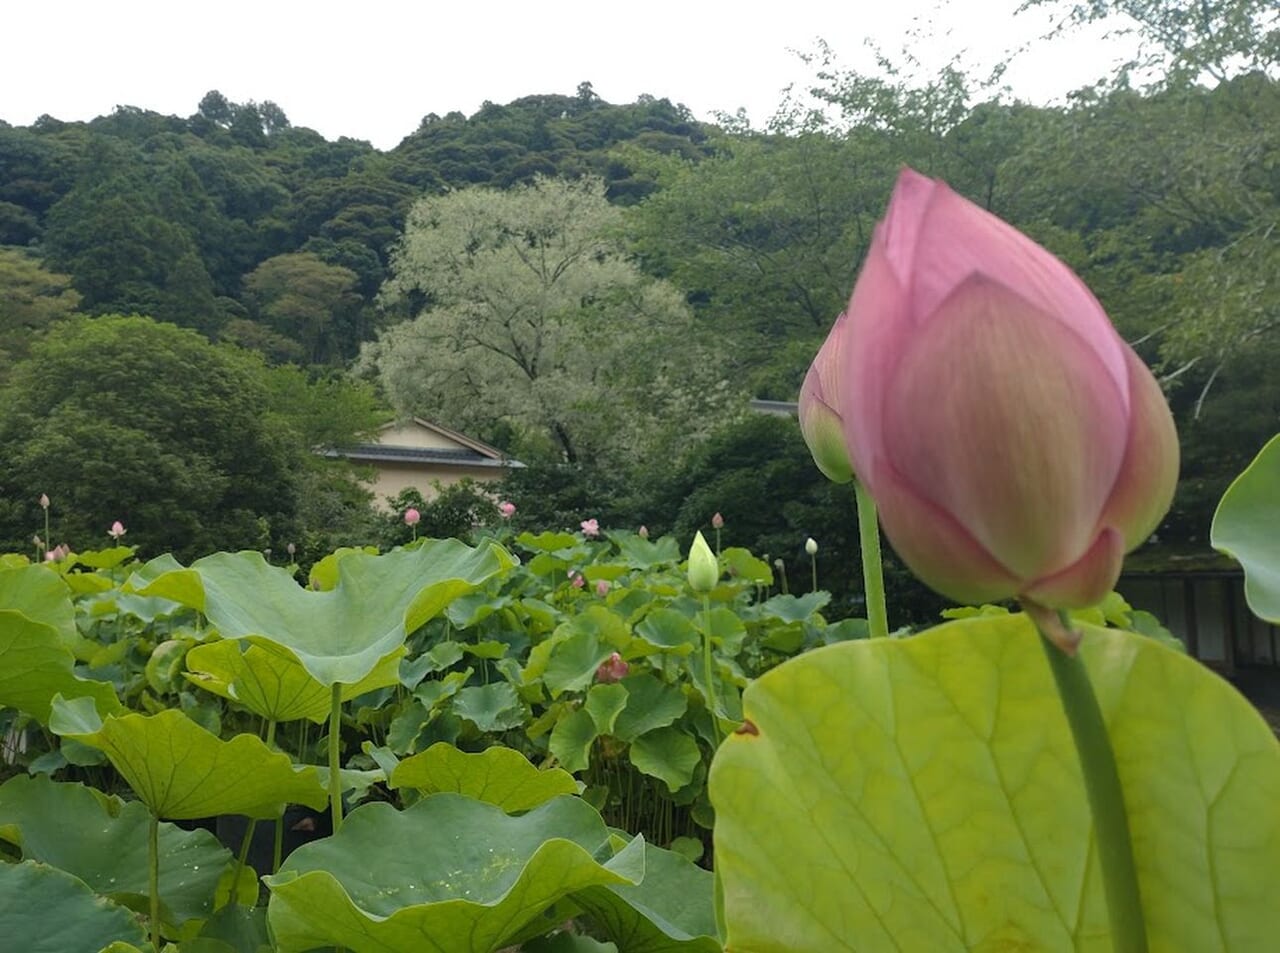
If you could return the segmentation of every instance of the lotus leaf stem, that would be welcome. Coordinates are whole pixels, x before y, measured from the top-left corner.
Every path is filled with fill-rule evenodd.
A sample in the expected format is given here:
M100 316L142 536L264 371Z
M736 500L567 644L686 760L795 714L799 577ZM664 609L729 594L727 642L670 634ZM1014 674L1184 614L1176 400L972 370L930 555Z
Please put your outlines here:
M341 684L335 682L331 689L331 709L329 725L328 753L329 757L329 791L333 831L334 835L339 832L343 820L341 796L340 760L341 700Z

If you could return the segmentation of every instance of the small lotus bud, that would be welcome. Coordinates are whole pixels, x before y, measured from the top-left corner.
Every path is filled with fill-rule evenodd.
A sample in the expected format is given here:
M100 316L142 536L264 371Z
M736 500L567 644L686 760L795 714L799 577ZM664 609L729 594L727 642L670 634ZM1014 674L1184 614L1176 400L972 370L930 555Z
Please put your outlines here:
M286 551L290 557L294 556L296 552L296 547L293 542L289 542L286 546Z
M404 511L403 518L405 524L411 527L415 526L420 522L421 514L416 508L410 507Z
M638 535L643 539L649 539L649 531L645 525L641 525L638 531Z
M808 555L813 556L818 552L818 545L812 537L806 539L805 547L805 551Z
M610 589L610 584L607 580L601 579L596 582L596 591L598 596L602 597L606 596Z
M696 592L709 592L715 587L719 579L720 572L717 560L701 533L697 532L689 552L687 574L690 585Z
M50 503L49 497L45 494L43 492L39 498L39 503L42 509L48 510Z
M516 505L509 501L503 501L498 504L498 509L500 516L504 519L509 519L516 513Z
M725 524L723 516L718 511L712 516L711 523L712 527L716 529L721 529Z
M615 650L598 668L596 672L596 681L604 683L610 683L619 681L629 673L629 664Z
M117 541L124 535L125 535L127 531L121 522L118 520L113 522L109 531L108 530L108 535Z
M575 588L580 589L584 587L585 583L585 577L580 574L574 574L572 581L572 586Z

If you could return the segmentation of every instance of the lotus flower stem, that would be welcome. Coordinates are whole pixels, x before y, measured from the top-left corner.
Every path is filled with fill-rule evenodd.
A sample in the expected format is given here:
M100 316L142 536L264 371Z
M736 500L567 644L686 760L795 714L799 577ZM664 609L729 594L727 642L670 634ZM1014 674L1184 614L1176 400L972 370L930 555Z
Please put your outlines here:
M329 726L328 753L330 775L329 780L329 792L334 835L339 832L343 818L342 814L340 766L341 693L341 684L334 682L331 691L331 710Z
M155 953L160 953L161 945L159 877L159 819L153 810L150 815L148 846L149 860L150 928L151 943Z
M285 818L283 808L275 821L274 833L272 874L277 874L282 863L283 847L283 830Z
M1077 655L1069 655L1054 645L1041 628L1042 643L1073 737L1080 763L1092 816L1108 911L1114 953L1147 953L1148 944L1124 798L1113 751L1102 714L1082 659Z
M888 627L883 570L876 505L870 494L860 482L855 481L855 487L866 609L871 638L884 638L888 636Z
M718 707L713 666L712 635L712 620L709 594L703 593L704 634L703 645L704 674L707 686L707 703L711 716L715 747L719 749L722 739L719 718L717 711Z
M232 901L238 904L242 872L246 863L248 854L257 823L257 818L251 818L248 822L237 859L232 889Z

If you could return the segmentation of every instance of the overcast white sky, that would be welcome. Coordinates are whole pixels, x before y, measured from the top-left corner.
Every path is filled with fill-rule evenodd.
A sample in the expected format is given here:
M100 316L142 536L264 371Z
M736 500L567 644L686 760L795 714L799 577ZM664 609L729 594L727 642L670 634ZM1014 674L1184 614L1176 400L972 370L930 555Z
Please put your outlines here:
M203 4L171 0L55 0L4 4L4 79L0 83L0 119L26 126L44 113L69 122L108 113L118 104L189 116L205 92L216 88L234 102L273 100L296 125L312 127L330 139L352 135L387 150L416 129L423 115L458 110L470 115L486 100L502 103L536 93L572 94L584 80L607 102L630 102L643 93L684 103L701 118L745 108L756 126L770 117L788 83L803 84L808 72L793 51L811 51L821 36L845 66L871 70L874 62L864 45L868 38L895 55L915 27L934 39L913 42L913 51L931 68L963 50L972 66L987 67L1046 30L1045 15L1013 15L1018 0L698 0L609 3L605 0L450 2L396 0L332 3L321 0L222 0ZM1123 49L1094 31L1037 44L1016 60L1005 81L1023 99L1046 102L1108 73Z

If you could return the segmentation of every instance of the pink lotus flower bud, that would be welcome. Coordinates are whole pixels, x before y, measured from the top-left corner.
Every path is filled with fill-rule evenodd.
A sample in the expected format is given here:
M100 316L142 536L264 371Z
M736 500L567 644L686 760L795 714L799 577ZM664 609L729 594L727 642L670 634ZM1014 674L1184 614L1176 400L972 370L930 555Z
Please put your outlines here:
M725 524L723 516L718 512L716 512L711 519L711 526L716 529L721 529Z
M615 651L599 666L596 672L596 681L604 683L610 683L619 681L629 673L629 664Z
M799 421L802 433L817 466L826 477L836 483L846 483L854 479L844 436L843 423L839 412L841 360L847 321L843 312L838 318L805 377L799 399Z
M403 518L405 524L411 527L415 526L420 522L421 514L416 508L410 507L404 511Z
M649 539L649 532L645 525L640 525L638 532L638 536L643 539Z
M580 527L584 536L590 538L598 536L600 531L597 518L591 518L581 522Z
M1073 608L1095 604L1114 586L1124 553L1138 546L1156 527L1172 500L1178 469L1177 439L1170 411L1151 372L1119 336L1091 292L1061 261L1012 227L933 180L906 169L900 177L884 220L879 224L838 334L838 410L852 467L878 504L883 530L901 558L927 583L950 598L974 604L1017 597L1030 607Z
M498 504L498 509L500 516L504 519L509 519L516 513L516 505L508 501L503 501Z
M585 577L580 574L574 574L571 585L575 588L580 589L585 586Z
M57 547L46 551L43 558L45 562L55 562L58 558L58 552Z
M596 592L598 596L603 597L607 595L610 590L610 583L604 579L599 579L596 584Z
M55 547L54 551L56 560L62 560L67 558L71 553L71 551L67 544L63 543Z
M108 532L108 535L117 541L124 535L125 535L127 531L121 522L118 520L113 522Z
M42 493L39 498L39 504L42 509L46 510L50 507L50 502L49 498L46 494Z

